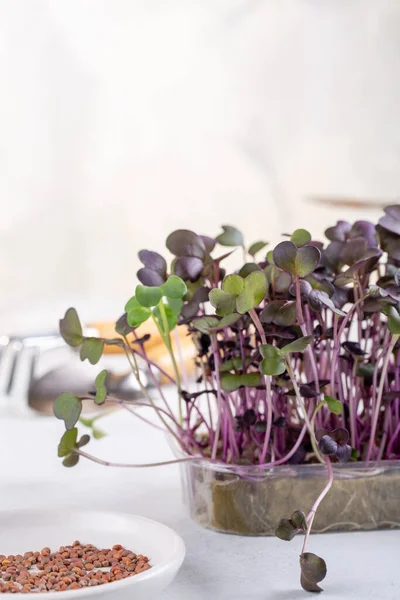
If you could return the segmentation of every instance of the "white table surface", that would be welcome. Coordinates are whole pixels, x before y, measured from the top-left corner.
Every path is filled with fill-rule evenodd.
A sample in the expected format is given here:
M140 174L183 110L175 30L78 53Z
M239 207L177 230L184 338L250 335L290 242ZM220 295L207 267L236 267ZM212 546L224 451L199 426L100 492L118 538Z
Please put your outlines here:
M0 418L0 509L69 506L81 506L126 511L159 520L179 532L187 545L187 557L179 575L171 587L162 594L162 600L269 600L295 600L311 597L300 588L298 560L301 539L286 543L274 538L251 538L219 534L202 528L190 520L182 500L178 466L138 470L106 468L84 460L74 469L63 468L56 452L58 441L63 431L63 424L52 417L38 417L28 420L12 419L2 414ZM316 535L311 538L308 549L324 557L328 566L328 574L322 585L325 599L344 600L352 598L398 600L400 592L400 531ZM110 435L100 441L92 441L88 449L99 457L129 462L150 461L169 458L171 453L163 434L139 421L123 410L104 418L100 424Z

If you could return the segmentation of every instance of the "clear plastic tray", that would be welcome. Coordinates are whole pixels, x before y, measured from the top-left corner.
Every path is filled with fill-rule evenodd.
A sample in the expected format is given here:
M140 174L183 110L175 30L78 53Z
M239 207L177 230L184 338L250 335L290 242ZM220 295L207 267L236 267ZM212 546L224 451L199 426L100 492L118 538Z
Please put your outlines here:
M327 481L326 467L322 465L310 465L267 467L240 467L215 464L205 460L181 463L182 483L185 499L193 519L205 527L224 532L245 535L273 535L280 518L289 518L293 511L299 509L307 513ZM313 525L313 532L360 530L400 527L400 461L383 461L378 463L349 463L345 465L335 465L333 486L319 507Z

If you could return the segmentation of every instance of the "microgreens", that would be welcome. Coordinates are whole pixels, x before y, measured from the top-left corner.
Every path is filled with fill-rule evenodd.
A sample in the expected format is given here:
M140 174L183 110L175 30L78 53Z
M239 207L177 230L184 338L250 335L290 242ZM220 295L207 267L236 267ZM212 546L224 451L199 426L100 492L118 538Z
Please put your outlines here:
M145 249L138 254L143 266L138 272L139 283L116 324L116 339L85 337L76 311L70 308L60 322L60 332L68 344L80 349L80 358L97 365L106 345L120 345L145 397L141 404L154 410L161 426L171 434L187 456L179 461L206 460L237 466L240 477L245 465L267 467L299 462L325 464L329 481L307 514L299 510L279 521L276 536L289 542L298 534L305 534L300 558L301 584L306 591L320 592L319 584L326 577L326 561L306 549L315 513L333 483L333 462L400 459L400 312L400 206L389 206L377 225L362 220L352 224L342 221L326 230L327 243L315 241L307 230L298 229L272 249L262 240L247 246L240 230L226 224L214 239L188 230L173 231L165 244L174 257L170 265L162 255ZM55 400L54 415L65 422L66 431L58 448L66 466L73 466L81 456L103 464L110 464L80 449L88 440L87 434L78 441L77 425L84 401L94 396L77 397L67 393ZM195 367L198 389L189 391L180 358L171 341L171 333L177 325L186 327L196 349ZM148 334L138 339L136 329L150 318L155 324L170 356L174 377L167 374L150 360L147 353ZM177 404L157 405L142 382L137 359L147 363L149 376L165 401L155 370L159 369L177 388ZM218 245L243 250L243 265L228 275L220 265L231 252L219 254ZM107 393L105 370L95 377L95 403L127 403Z

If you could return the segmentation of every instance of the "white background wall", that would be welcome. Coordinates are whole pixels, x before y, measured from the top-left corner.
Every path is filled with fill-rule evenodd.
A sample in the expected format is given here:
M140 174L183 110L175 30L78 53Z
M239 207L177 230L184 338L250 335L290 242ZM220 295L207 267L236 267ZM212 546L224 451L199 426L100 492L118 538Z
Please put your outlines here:
M84 307L85 318L117 317L134 288L139 248L161 248L167 232L181 226L213 234L226 222L240 226L251 240L261 237L277 241L280 232L302 225L319 233L337 217L376 217L376 212L329 210L305 200L310 194L395 198L400 188L400 3L396 0L0 0L0 332L53 325L69 303Z

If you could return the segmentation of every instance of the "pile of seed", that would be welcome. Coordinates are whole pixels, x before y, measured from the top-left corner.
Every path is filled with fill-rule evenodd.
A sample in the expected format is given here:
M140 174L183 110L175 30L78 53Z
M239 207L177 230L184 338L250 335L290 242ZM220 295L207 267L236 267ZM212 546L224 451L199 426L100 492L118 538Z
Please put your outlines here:
M26 552L22 555L0 555L0 593L32 593L54 591L76 590L86 587L96 586L124 579L150 569L149 560L146 556L138 555L120 545L115 545L110 549L100 549L91 544L85 545L76 540L71 546L62 546L55 552L51 552L50 548L44 548L39 552Z

